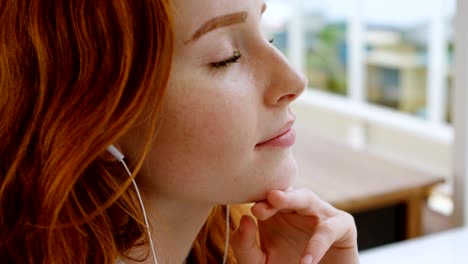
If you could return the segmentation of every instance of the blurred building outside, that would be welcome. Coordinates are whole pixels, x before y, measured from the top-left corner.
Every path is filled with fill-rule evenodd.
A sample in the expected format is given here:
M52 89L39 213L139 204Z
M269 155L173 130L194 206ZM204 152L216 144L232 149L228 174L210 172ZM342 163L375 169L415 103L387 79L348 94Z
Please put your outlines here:
M428 24L407 29L373 26L369 26L366 34L367 50L367 56L366 60L367 70L368 101L390 107L400 111L416 115L426 119L426 93L428 69L427 43L428 29ZM453 82L451 67L453 63L453 36L452 31L449 31L450 35L447 35L448 47L448 68L446 76L446 94L450 96ZM447 100L446 107L446 114L445 118L447 122L451 122L451 103ZM451 29L451 20L446 24L445 28Z

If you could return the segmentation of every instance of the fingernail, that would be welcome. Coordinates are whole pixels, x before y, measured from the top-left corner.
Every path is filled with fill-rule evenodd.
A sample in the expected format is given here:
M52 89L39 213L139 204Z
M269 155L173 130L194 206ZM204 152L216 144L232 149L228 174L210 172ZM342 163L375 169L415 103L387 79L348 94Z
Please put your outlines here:
M313 259L312 255L308 255L304 257L302 261L302 264L312 264Z

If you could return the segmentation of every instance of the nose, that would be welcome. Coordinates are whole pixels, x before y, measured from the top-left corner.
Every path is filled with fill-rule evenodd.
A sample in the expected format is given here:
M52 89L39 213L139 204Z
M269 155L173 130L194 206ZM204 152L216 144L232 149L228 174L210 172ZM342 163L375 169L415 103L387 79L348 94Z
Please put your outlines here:
M275 48L271 46L268 48L269 52L267 52L264 65L268 71L265 91L263 96L265 104L269 106L281 106L288 105L297 98L305 89L307 82L305 75L300 73L290 65L284 55L283 55Z

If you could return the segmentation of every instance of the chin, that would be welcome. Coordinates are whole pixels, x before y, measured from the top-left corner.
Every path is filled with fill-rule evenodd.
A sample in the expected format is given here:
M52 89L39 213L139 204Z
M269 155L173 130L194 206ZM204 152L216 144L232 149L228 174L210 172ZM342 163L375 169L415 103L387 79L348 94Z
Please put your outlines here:
M273 168L266 169L263 173L263 183L253 187L258 187L254 190L252 190L254 194L250 196L249 202L255 202L265 200L267 195L271 191L276 190L280 190L284 191L291 187L297 177L298 173L298 169L296 161L291 154L288 159L284 160L278 164Z
M292 157L291 157L290 161L285 164L279 168L279 170L274 173L275 177L272 178L274 179L271 183L271 185L268 191L275 190L285 190L291 187L298 175L298 168L296 160Z

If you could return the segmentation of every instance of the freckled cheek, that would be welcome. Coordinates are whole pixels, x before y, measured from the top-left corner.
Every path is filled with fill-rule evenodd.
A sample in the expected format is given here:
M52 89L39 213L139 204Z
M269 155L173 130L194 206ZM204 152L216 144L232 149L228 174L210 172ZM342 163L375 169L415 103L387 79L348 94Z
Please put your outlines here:
M190 116L185 128L187 133L191 133L201 142L221 144L219 143L227 143L232 139L232 135L235 135L238 128L226 108L227 106L221 106L223 107L201 108L191 112Z
M216 152L229 150L235 152L247 147L248 142L250 142L253 135L253 116L255 116L252 110L249 117L246 107L242 107L234 100L224 100L212 99L212 101L202 105L188 112L184 127L187 134L191 134L194 138L190 140L195 140L194 145L204 145L199 147L208 151Z

